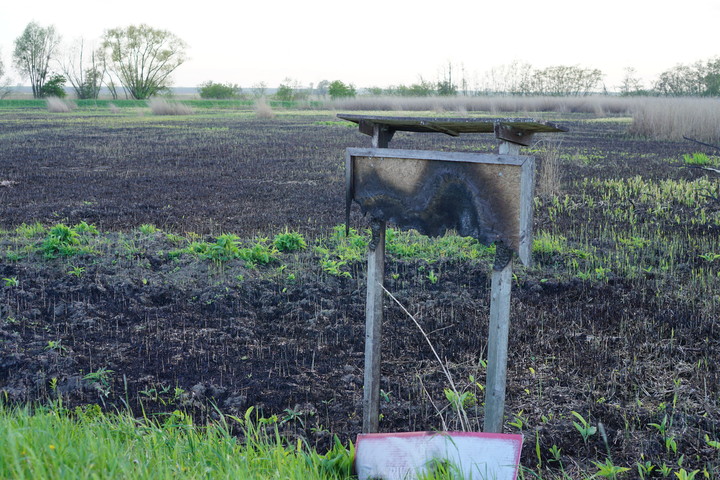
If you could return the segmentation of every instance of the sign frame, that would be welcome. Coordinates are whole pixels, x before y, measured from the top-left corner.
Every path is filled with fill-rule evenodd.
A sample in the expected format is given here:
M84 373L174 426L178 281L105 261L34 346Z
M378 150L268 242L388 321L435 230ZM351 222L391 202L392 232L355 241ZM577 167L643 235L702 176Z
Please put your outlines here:
M451 171L456 168L458 177L473 170L477 171L485 166L498 172L487 171L487 176L497 173L502 176L510 172L518 177L512 182L519 190L515 192L500 192L507 197L516 195L518 203L512 216L517 225L503 225L504 234L493 239L481 238L459 228L457 233L464 236L473 236L486 245L501 240L517 253L522 263L528 267L531 263L533 212L533 197L535 185L535 158L531 156L516 155L434 151L381 148L347 148L345 157L346 167L346 225L349 225L349 215L353 200L361 206L363 213L367 213L367 198L357 199L356 195L364 195L367 184L357 177L374 165L366 166L361 164L375 162L378 168L382 168L383 159L395 169L404 169L404 178L384 179L386 188L391 189L401 183L400 189L417 191L423 186L416 183L423 181L422 174L414 171L443 162L443 169ZM376 211L370 214L379 220L402 224L411 224L412 220L405 219L377 217ZM498 203L491 197L499 192L495 191L484 195L488 198L480 199L486 203ZM404 192L389 192L394 197L402 196ZM494 217L501 214L492 211L484 214ZM408 173L417 177L408 181ZM399 165L407 160L407 167ZM427 234L421 227L415 229ZM484 194L476 191L475 196ZM469 185L471 191L476 186Z

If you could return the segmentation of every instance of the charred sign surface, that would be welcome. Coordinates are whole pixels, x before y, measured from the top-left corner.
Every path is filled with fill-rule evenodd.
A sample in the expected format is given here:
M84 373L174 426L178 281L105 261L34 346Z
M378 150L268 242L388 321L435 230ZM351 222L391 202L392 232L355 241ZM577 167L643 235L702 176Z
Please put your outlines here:
M524 264L529 265L532 227L532 201L534 186L534 158L529 156L481 154L410 150L349 148L346 152L346 211L348 215L353 200L360 205L361 211L376 219L391 222L401 229L414 229L428 236L441 236L448 230L455 230L460 236L470 236L487 245L500 240L517 253Z

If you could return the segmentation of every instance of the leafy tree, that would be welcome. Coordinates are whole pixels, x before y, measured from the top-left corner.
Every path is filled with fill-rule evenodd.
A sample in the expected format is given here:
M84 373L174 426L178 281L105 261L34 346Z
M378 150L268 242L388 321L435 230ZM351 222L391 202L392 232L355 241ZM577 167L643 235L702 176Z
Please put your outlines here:
M211 81L204 82L206 83L201 84L198 90L201 98L212 99L227 99L236 98L240 96L242 90L237 84L225 84L215 83Z
M709 96L720 96L720 57L717 58L708 60L705 65L705 68L703 80L705 89L703 94Z
M276 100L283 101L293 101L293 93L294 95L293 89L289 84L285 83L281 83L278 87L274 96Z
M441 96L453 96L457 95L458 91L457 85L453 81L452 75L453 67L452 63L449 62L446 70L444 71L442 79L438 80L437 85L437 94Z
M131 96L136 99L146 99L169 87L171 73L186 61L186 43L170 32L153 28L144 24L137 26L132 25L125 28L118 28L105 31L103 38L103 47L105 51L108 69L116 75L122 85Z
M328 93L331 99L355 97L356 95L356 90L353 84L346 84L339 80L336 80L331 82L328 86Z
M40 91L40 97L46 98L51 97L64 98L66 94L64 87L66 80L64 76L58 74L54 74L44 83Z
M42 97L42 90L49 72L49 64L54 58L55 53L60 41L60 37L56 32L54 26L42 27L35 22L30 22L20 36L15 41L15 49L13 54L14 64L20 73L29 78L31 84L34 98Z
M286 78L279 86L274 96L276 100L283 101L294 101L303 100L308 97L308 92L302 88L299 82L290 78Z
M457 86L450 81L446 80L442 80L437 83L437 91L438 95L443 96L453 96L457 95L458 91Z
M62 65L62 69L65 77L69 82L75 91L77 98L82 99L97 99L99 95L105 74L105 68L102 51L90 50L89 56L85 50L84 41L81 37L70 50Z
M390 87L387 92L392 95L405 96L430 96L436 94L435 85L430 82L425 81L421 76L419 82L409 86L401 85Z
M655 90L662 95L675 96L689 96L700 95L704 92L703 77L704 77L703 66L699 61L695 64L690 66L679 64L661 73L654 86Z

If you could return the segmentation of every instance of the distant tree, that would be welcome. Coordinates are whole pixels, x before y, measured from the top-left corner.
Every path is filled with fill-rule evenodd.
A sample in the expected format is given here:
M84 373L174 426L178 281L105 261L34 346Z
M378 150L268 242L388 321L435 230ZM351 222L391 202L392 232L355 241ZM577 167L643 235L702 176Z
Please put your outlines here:
M199 86L198 90L201 98L212 99L230 99L240 97L242 90L237 84L227 84L215 83L211 81L207 81Z
M707 96L720 96L720 57L711 59L706 62L703 80L705 88L703 94Z
M285 78L281 84L278 87L274 96L275 99L281 101L298 101L308 99L309 94L305 88L304 90L299 82L290 78Z
M437 83L437 94L441 96L455 96L458 94L458 90L457 86L450 81L446 80L442 80Z
M328 93L331 99L345 98L356 97L356 90L353 84L346 84L339 80L335 80L330 83L328 87Z
M315 91L315 92L318 96L323 97L328 94L328 89L331 83L327 80L321 80L317 85Z
M424 80L421 75L419 79L419 83L412 84L409 86L401 85L389 87L387 91L389 95L406 96L430 96L436 94L435 85L432 83Z
M66 94L64 87L66 80L64 76L57 74L53 74L43 85L40 91L40 97L44 98L51 97L64 98Z
M67 80L73 88L78 99L97 99L101 89L105 75L105 64L102 51L92 49L87 53L85 46L84 39L80 37L68 51L62 66L63 73Z
M60 41L60 37L56 32L54 26L42 27L35 22L30 22L22 33L15 41L15 47L13 55L14 65L21 74L29 79L34 97L39 99L42 95L42 89L48 75L50 63L53 59Z
M259 98L263 97L266 95L267 85L266 83L261 81L257 83L252 86L252 93L254 97Z
M280 84L277 89L274 96L276 100L283 101L292 101L293 99L294 92L292 87L289 83L285 82Z
M675 96L694 96L703 94L705 89L703 79L705 75L702 63L698 62L693 65L685 65L679 64L661 73L655 83L654 88L660 95Z
M366 90L370 95L375 96L381 96L384 92L383 88L375 86L371 87L366 88Z
M453 82L453 66L451 62L448 62L448 67L443 73L442 78L438 80L437 85L437 94L441 96L453 96L457 95L458 91L457 85Z
M558 66L553 66L540 70L536 70L532 76L533 84L532 90L537 94L559 96L582 96L590 94L595 90L602 79L603 75L601 71L596 69L586 69L576 66L568 66L560 65Z
M105 52L108 69L117 76L121 84L134 99L146 99L170 87L170 74L186 61L186 43L170 32L152 28L144 24L137 26L132 25L125 28L118 28L105 31L103 38L103 47Z
M2 53L0 50L0 99L4 98L11 93L10 83L10 79L4 77L5 73L5 68L4 63L2 59Z
M498 93L514 95L528 95L532 93L532 79L534 68L529 64L515 61L508 65L494 67L485 73L482 83L478 88L484 93Z
M624 74L623 78L619 87L619 91L620 95L625 96L640 95L647 92L643 89L641 80L637 77L636 70L632 67L627 67Z

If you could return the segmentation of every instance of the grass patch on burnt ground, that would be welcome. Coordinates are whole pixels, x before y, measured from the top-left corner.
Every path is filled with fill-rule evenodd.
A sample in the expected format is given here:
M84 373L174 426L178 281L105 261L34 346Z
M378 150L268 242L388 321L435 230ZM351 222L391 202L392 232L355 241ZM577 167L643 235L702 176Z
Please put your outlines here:
M302 442L290 444L277 433L277 418L261 418L250 408L243 417L223 416L216 422L205 425L196 425L189 416L178 410L164 415L136 418L128 413L105 413L96 405L67 410L59 401L43 407L9 407L0 402L0 477L18 479L56 479L63 478L84 479L113 478L154 479L187 478L242 479L337 479L349 477L352 464L352 445L347 448L338 443L328 454L322 456Z

